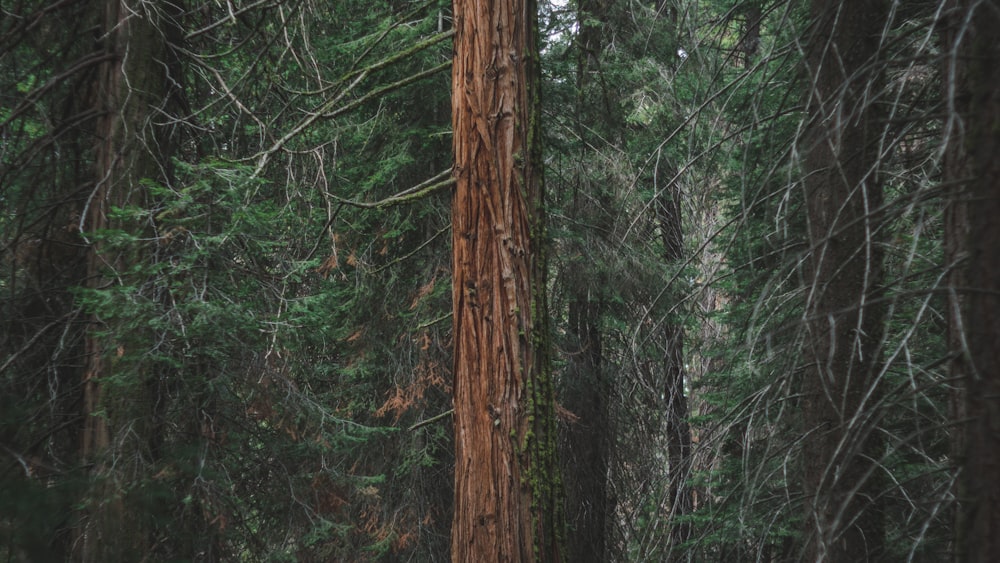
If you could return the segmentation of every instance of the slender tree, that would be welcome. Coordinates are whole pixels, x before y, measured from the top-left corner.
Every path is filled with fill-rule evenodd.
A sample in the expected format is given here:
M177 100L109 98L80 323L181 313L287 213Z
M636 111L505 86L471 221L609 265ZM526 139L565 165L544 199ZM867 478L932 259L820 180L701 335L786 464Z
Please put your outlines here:
M455 43L452 104L456 186L453 203L453 264L454 350L455 501L452 535L453 561L555 561L561 559L559 475L555 461L554 405L548 353L543 247L542 188L539 137L536 5L531 0L454 1Z

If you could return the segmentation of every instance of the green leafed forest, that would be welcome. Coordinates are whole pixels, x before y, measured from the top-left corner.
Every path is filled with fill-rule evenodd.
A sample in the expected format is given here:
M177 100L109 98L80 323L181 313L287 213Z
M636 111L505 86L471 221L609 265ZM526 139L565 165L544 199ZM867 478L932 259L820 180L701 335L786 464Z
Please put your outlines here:
M1000 0L0 0L0 562L416 562L989 563L1000 557Z

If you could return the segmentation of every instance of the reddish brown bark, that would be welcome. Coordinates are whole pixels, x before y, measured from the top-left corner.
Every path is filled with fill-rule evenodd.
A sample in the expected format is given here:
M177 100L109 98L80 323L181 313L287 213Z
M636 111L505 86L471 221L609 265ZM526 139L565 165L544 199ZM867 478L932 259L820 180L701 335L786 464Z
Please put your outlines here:
M878 240L877 210L883 197L876 173L878 128L868 89L878 87L878 38L886 19L882 4L852 0L813 0L813 26L806 58L809 83L809 127L803 142L806 199L811 250L805 260L807 287L807 347L802 389L804 491L806 504L804 559L810 561L877 561L882 547L882 521L877 502L877 445L878 361L884 313L877 298L882 274L882 255Z
M454 391L456 456L452 559L458 562L559 560L560 552L556 536L558 475L555 468L552 389L547 366L543 260L541 256L541 188L537 136L535 61L535 3L522 0L453 1L456 34L452 100L456 186L453 204Z

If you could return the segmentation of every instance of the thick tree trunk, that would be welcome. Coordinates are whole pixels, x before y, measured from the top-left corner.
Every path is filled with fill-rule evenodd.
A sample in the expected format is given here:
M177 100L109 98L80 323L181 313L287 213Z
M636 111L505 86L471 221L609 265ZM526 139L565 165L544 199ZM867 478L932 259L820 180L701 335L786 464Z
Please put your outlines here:
M523 0L453 1L456 34L453 70L453 118L456 188L453 202L454 414L456 449L452 560L458 562L560 560L560 487L555 455L554 404L549 359L544 277L541 166L539 153L536 21L535 2Z
M979 562L1000 561L1000 479L1000 382L1000 244L1000 112L1000 45L994 35L1000 27L1000 2L957 0L949 3L945 50L946 103L955 110L945 123L949 155L944 181L957 187L949 209L947 257L962 270L952 278L952 338L955 374L963 379L965 393L953 415L964 424L964 454L962 464L956 555L958 561Z
M809 84L808 108L810 121L803 148L806 198L811 248L806 260L807 365L803 375L804 489L806 504L804 561L877 561L882 548L883 525L875 497L878 453L876 433L878 394L878 366L884 313L876 298L881 281L882 257L878 242L878 226L874 213L883 199L875 172L877 161L877 130L869 90L878 87L878 38L886 19L882 4L849 0L813 0L813 28L806 56Z
M168 49L159 12L150 12L156 7L144 4L131 6L120 0L106 0L96 3L107 61L100 65L92 96L100 117L96 122L95 183L83 210L85 233L90 236L108 229L143 229L109 218L113 209L147 203L142 179L164 179L161 162L169 160L167 145L160 132L154 131L153 121L167 104L169 85L167 74ZM115 374L110 358L117 344L98 334L107 329L99 318L92 318L85 345L87 363L82 382L84 424L79 452L84 463L90 466L94 487L75 542L74 559L81 561L103 561L137 559L145 555L148 539L142 517L128 512L122 497L124 486L116 481L122 474L135 472L126 468L141 461L150 433L152 408L148 397L110 393L106 381ZM87 287L102 290L114 284L115 272L123 271L136 258L117 254L97 239L88 246L87 267ZM117 428L127 426L129 438L115 442L126 451L110 451ZM108 456L119 457L113 470ZM141 392L143 384L128 387ZM118 355L127 351L119 348Z

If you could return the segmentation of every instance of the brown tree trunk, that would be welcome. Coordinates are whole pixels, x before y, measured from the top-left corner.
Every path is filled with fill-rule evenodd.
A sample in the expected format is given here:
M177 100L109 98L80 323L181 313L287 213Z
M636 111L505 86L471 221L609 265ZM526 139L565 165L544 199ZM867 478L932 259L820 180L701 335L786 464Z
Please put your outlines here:
M876 435L878 392L878 367L884 312L877 300L882 273L882 255L877 241L879 226L873 213L881 205L881 188L875 173L877 161L877 126L868 91L878 87L878 38L886 19L882 4L855 0L813 0L813 29L806 56L809 84L808 109L810 119L803 148L810 254L805 258L807 331L802 395L805 514L806 561L877 561L882 548L883 522L877 506L876 463L880 455Z
M100 65L92 94L99 116L96 124L95 183L82 212L85 236L91 237L107 229L122 229L133 232L144 227L124 224L109 217L113 209L146 204L146 191L140 181L144 179L163 179L162 161L169 161L168 147L160 132L154 130L153 121L167 104L169 86L166 68L169 57L160 8L146 4L128 5L120 0L106 0L96 3L104 49L109 59ZM118 482L122 474L136 474L126 467L141 461L145 444L137 444L135 440L148 440L151 415L148 398L110 392L106 381L115 374L111 357L129 352L99 334L109 328L96 316L91 319L85 344L87 362L82 381L84 425L80 446L81 458L91 469L94 488L80 524L73 559L81 561L104 561L138 559L145 555L148 539L141 515L129 513L122 498L124 486ZM115 272L121 271L136 259L110 250L98 239L88 239L87 288L104 289L115 283ZM111 451L117 426L128 425L129 439L115 442L126 451ZM115 470L108 461L110 455L118 457ZM143 389L142 384L129 389Z
M965 394L954 415L959 423L964 422L964 456L958 460L962 466L959 513L956 532L956 559L965 562L1000 561L1000 466L1000 319L1000 162L1000 46L994 34L1000 27L1000 3L994 1L980 2L957 0L948 3L944 67L947 107L955 108L945 124L947 148L945 183L955 186L949 210L947 257L961 269L950 279L952 335L955 375L962 378Z
M456 447L452 561L461 562L560 560L561 497L555 454L554 403L549 359L544 275L541 166L539 153L536 7L532 0L454 0L455 44L452 103L456 185L453 203L454 417Z

